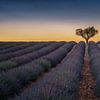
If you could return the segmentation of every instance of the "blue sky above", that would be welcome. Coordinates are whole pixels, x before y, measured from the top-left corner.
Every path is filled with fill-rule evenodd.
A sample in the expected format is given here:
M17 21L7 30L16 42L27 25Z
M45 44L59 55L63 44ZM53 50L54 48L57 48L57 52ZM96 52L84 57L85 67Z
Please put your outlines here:
M0 21L11 20L20 20L25 19L30 20L34 20L38 19L43 20L47 19L48 20L84 20L91 20L98 21L100 17L100 0L0 0Z

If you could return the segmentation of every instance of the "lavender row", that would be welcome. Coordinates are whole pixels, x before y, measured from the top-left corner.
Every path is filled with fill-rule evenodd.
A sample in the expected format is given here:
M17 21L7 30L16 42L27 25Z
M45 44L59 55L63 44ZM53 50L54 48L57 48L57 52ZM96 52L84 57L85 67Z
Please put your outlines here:
M0 65L0 70L7 70L12 68L17 67L20 65L27 63L33 60L45 55L55 50L61 46L64 45L64 42L59 42L61 43L58 42L54 42L56 43L51 43L51 44L43 48L41 48L41 49L31 53L25 54L21 56L15 57L11 59L10 59L7 61L1 62Z
M61 48L60 47L57 51L56 49L56 53L55 51L50 53L50 54L47 55L41 58L51 61L49 62L52 62L52 66L54 66L58 63L60 63L61 59L63 59L66 55L72 48L76 43L74 42L70 42L66 44ZM56 56L56 60L55 58ZM63 51L63 52L62 53L62 51Z
M13 47L19 45L23 43L20 42L9 42L5 43L5 44L0 46L0 51Z
M14 42L0 42L0 47L13 43L16 43ZM19 43L19 42L18 41L18 43Z
M51 71L46 74L46 76L44 76L41 80L34 83L30 86L31 87L27 89L22 93L18 96L17 96L11 100L77 100L76 97L76 96L78 89L79 83L81 76L81 72L83 64L84 54L85 48L85 44L82 42L81 42L75 46L71 51L58 66Z
M0 42L0 46L4 46L5 45L9 43L7 42Z
M53 68L52 63L54 62L45 58L44 60L45 55L42 59L42 56L41 58L31 62L32 63L29 63L25 65L23 65L17 68L11 69L5 72L0 74L0 97L3 98L1 97L6 97L12 94L19 92L20 87L21 88L30 81L35 80L37 79L39 75L40 75L45 71L49 70L52 66ZM53 57L53 59L59 60L58 58L60 58L60 61L64 58L62 57L65 57L69 50L69 47L71 51L71 48L76 44L72 42L68 43L67 43L63 46L59 48L52 53L50 53L48 57ZM58 64L57 62L56 64Z
M98 41L97 44L100 44L100 41Z
M8 60L8 59L19 56L23 55L27 53L33 52L42 48L50 44L50 42L42 43L43 42L37 44L24 49L13 52L5 54L0 55L0 61Z
M99 47L100 49L100 41L98 41L97 44Z
M34 43L23 43L25 44L21 43L15 46L11 47L7 49L5 49L1 51L0 50L0 54L9 53L14 52L18 50L26 48L30 46L32 46L36 44L36 42L32 42Z
M20 63L18 64L28 62L38 58L47 54L57 49L61 46L65 44L64 42L55 42L57 43L53 43L43 48L41 48L41 49L34 52L29 53L25 55L18 57L13 58L15 59L12 59L10 60L18 63Z
M90 57L91 65L92 72L96 79L96 93L99 98L100 98L100 50L98 46L95 42L90 42L89 45L89 53Z

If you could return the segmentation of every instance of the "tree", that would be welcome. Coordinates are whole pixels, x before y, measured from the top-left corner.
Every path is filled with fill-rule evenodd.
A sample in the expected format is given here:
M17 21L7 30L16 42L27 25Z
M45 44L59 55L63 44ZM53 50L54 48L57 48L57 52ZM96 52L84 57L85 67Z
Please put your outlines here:
M95 29L93 25L92 27L85 28L84 30L80 28L81 29L76 29L76 35L81 36L86 40L86 42L87 44L90 38L95 36L98 32L99 31Z

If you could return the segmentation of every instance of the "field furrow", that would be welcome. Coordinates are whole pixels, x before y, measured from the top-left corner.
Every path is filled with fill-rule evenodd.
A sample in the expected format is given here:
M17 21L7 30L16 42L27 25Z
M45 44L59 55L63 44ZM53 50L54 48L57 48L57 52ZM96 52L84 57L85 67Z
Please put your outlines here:
M100 98L100 41L96 42L92 41L86 44L82 41L78 43L74 42L75 41L68 42L64 42L64 41L60 42L56 42L52 41L53 42L0 42L0 100L99 100Z
M7 49L1 50L0 48L0 55L7 53L15 52L16 51L27 48L30 46L32 46L36 44L35 42L33 43L29 43L25 42L27 43L21 43Z
M39 80L35 82L28 88L22 92L19 96L14 96L16 97L10 100L75 100L78 88L79 83L81 76L81 72L83 63L84 55L84 49L85 51L84 43L80 43L76 45L71 51L61 62L61 63L56 66L53 70L49 72L43 77Z
M61 46L65 44L63 42L61 43L52 43L49 45L38 50L34 51L30 53L27 53L21 56L14 57L6 61L0 62L0 70L4 70L3 71L16 67L18 67L20 65L25 64L34 60L49 53L52 52L57 49Z
M19 92L20 87L21 88L30 81L36 80L38 77L40 75L45 71L49 70L51 68L55 65L55 66L63 59L76 43L72 42L68 43L67 43L63 46L62 46L56 50L47 55L40 58L34 61L27 64L23 65L20 67L12 69L0 74L0 88L1 86L0 93L0 97L3 98L1 97L6 97L12 94Z
M33 52L42 48L50 44L49 42L47 43L48 42L44 43L40 43L29 47L24 49L13 52L5 54L1 54L0 57L0 62L6 60L11 59L11 58L23 55L27 53Z

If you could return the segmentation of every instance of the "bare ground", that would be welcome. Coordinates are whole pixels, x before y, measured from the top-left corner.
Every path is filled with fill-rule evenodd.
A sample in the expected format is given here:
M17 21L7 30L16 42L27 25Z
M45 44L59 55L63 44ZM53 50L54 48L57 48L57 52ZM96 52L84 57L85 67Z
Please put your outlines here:
M79 91L78 95L79 93L78 100L97 100L97 98L95 92L95 86L96 84L95 79L92 75L90 67L90 62L88 56L85 56L84 60L84 64L82 72L82 79L80 83Z

